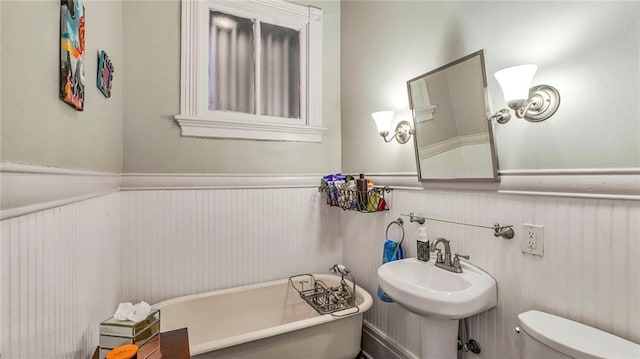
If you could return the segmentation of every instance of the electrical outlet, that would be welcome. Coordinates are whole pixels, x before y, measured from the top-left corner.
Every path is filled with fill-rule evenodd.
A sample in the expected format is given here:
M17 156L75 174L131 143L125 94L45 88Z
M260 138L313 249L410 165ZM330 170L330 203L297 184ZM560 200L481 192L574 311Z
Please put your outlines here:
M521 249L523 253L527 253L535 255L543 256L544 252L544 227L541 225L536 225L523 223L521 226L521 231L522 235L521 242Z

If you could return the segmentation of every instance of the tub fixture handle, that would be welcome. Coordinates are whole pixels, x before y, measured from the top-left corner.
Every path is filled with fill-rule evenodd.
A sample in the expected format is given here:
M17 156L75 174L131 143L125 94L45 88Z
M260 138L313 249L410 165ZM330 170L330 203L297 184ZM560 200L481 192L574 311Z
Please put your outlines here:
M520 334L521 330L520 327L516 326L518 327L515 327L515 332L518 334Z
M330 268L328 269L334 273L343 275L343 276L347 275L351 273L350 269L345 266L341 264L336 264Z
M309 283L309 281L307 280L300 280L299 283L301 285L301 289L304 290L304 285Z

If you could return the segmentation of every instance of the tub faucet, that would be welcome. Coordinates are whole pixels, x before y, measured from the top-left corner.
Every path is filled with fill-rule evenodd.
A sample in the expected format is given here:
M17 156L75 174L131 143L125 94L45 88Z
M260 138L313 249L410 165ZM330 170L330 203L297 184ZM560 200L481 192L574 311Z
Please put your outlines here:
M329 270L336 274L340 274L340 287L335 287L331 288L337 294L340 299L344 299L350 304L348 305L354 306L356 302L356 279L350 269L346 267L342 264L334 264ZM348 276L351 280L351 283L353 283L353 287L349 288L349 284L343 279Z

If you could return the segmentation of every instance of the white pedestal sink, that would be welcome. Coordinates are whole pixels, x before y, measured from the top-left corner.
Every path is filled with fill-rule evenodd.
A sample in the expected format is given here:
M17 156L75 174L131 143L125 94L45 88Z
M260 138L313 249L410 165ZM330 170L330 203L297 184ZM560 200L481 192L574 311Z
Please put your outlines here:
M434 266L435 261L424 262L418 261L415 257L387 263L378 268L379 286L400 305L406 309L421 316L422 342L422 359L455 359L457 355L457 336L459 319L471 316L495 307L497 303L497 283L489 274L470 264L461 262L463 273L454 273Z

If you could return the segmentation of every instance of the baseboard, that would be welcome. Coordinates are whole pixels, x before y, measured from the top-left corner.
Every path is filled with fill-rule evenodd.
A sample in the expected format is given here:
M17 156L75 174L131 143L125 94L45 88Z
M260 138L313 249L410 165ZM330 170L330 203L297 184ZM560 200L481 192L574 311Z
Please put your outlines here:
M365 321L363 327L363 336L362 340L363 352L369 359L419 359L419 358L402 347L397 343L385 335L377 329Z

